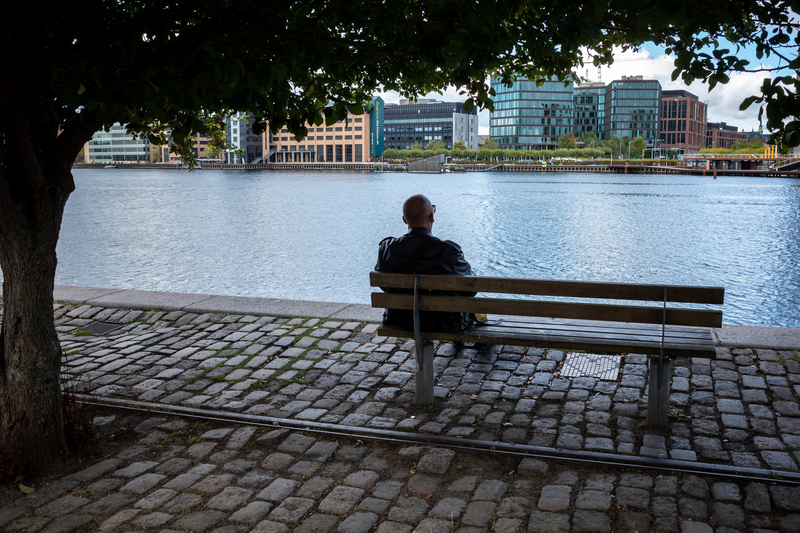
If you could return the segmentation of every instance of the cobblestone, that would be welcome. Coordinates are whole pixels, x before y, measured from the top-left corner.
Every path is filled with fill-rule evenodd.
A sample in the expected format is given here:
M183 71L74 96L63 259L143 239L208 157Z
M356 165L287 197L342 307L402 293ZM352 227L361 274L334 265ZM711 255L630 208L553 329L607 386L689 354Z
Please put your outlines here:
M375 336L375 325L267 317L172 315L182 326L166 329L169 313L116 310L72 307L70 320L91 315L130 321L104 338L71 335L79 326L60 325L60 339L71 354L64 371L82 376L94 393L149 401L152 405L182 405L329 423L596 452L619 453L721 463L779 471L797 471L800 458L800 410L794 400L800 378L792 353L745 349L723 350L717 360L676 358L673 362L671 405L674 414L664 431L640 431L647 399L647 357L631 353L621 359L617 381L560 377L563 351L509 347L468 348L436 342L437 397L432 412L415 407L413 341ZM391 448L277 428L269 429L228 423L195 431L180 420L160 417L135 426L141 443L0 508L0 528L52 530L94 524L104 531L122 527L236 533L240 531L449 531L452 524L465 533L481 530L580 531L797 531L800 495L791 487L694 475L621 472L602 464L571 473L564 465L534 458L499 459L466 451L421 445ZM192 439L175 446L178 432L191 432Z

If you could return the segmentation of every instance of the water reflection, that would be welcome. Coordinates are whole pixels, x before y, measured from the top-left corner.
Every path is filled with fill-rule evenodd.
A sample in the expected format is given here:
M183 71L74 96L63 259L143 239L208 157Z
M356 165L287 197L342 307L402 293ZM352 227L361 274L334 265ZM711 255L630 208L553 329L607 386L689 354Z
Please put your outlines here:
M379 240L406 231L400 218L403 199L420 191L437 204L435 234L458 242L481 275L630 282L718 285L726 287L725 322L800 327L800 180L671 176L468 173L459 175L438 175L204 171L76 170L76 189L67 205L59 247L58 284L356 302L369 302L368 272L374 265Z

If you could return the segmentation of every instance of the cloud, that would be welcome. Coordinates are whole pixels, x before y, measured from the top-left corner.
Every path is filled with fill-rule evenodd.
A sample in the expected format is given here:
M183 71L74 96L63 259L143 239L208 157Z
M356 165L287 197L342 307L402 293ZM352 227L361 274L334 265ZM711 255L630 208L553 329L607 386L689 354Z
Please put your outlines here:
M687 90L708 104L708 120L712 122L725 122L729 125L738 127L740 131L758 130L758 107L754 105L745 111L739 111L740 104L747 96L759 94L765 73L734 73L727 84L719 84L709 92L707 84L697 81L688 86L679 78L675 82L671 79L674 68L674 58L666 55L654 57L646 49L638 52L629 51L615 54L615 63L608 67L601 67L600 72L603 83L609 83L624 76L641 75L648 79L660 80L663 90ZM598 69L593 66L588 66L589 78L593 81L597 81ZM585 76L587 68L579 70L579 75Z
M708 104L708 120L712 122L725 122L729 125L738 127L740 131L758 130L758 106L752 105L747 111L739 111L739 105L747 96L760 94L760 88L766 73L735 73L730 75L730 80L726 85L718 84L710 93L707 84L697 81L688 86L680 79L672 81L671 76L674 69L674 58L666 55L657 56L645 49L638 51L620 51L615 54L615 63L607 67L597 68L590 64L578 70L577 74L591 81L601 81L607 84L624 76L641 75L647 79L658 79L665 90L687 90ZM442 93L430 93L424 98L435 98L442 101L464 102L465 96L459 94L459 89L452 87ZM482 109L479 113L479 134L489 135L489 112ZM400 98L399 93L392 91L378 94L388 103L398 103Z

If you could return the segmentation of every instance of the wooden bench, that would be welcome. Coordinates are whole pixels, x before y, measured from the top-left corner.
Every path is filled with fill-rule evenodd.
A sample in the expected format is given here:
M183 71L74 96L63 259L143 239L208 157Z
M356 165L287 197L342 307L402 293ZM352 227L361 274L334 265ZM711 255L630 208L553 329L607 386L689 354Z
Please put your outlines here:
M648 424L664 426L667 422L671 358L680 356L714 358L716 354L712 328L722 326L722 310L668 306L668 304L723 304L724 288L501 278L396 274L371 272L370 286L406 292L372 292L372 307L413 311L415 326L414 332L383 324L378 330L379 335L415 338L417 356L416 399L419 404L433 402L433 340L570 349L594 352L639 353L650 355ZM482 313L492 315L487 323L475 323L463 331L419 331L419 311ZM469 292L580 299L584 301L527 300L518 298L448 296L430 291ZM615 301L650 302L648 306ZM615 300L611 303L598 303L585 300Z

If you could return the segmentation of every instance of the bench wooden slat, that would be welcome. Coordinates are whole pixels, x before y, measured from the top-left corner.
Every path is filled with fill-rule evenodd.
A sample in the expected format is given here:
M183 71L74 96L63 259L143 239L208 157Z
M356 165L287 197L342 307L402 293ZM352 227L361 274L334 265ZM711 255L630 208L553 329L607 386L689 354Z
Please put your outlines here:
M561 324L557 325L536 323L504 321L498 325L492 323L476 325L476 329L484 329L488 331L528 332L533 331L543 334L551 334L558 335L567 333L582 336L595 336L599 337L612 336L619 338L630 338L653 339L660 341L661 337L661 329L656 330L643 330L624 327L624 323L600 322L595 326ZM695 328L694 332L690 334L680 331L675 331L673 325L666 328L664 337L667 342L693 344L713 343L712 337L706 328Z
M431 295L424 295L419 298L420 310L427 311L484 313L491 314L564 318L657 324L662 324L663 311L660 307L540 301ZM722 327L722 311L706 310L667 308L666 317L667 324L701 327ZM374 292L371 294L373 307L413 310L413 295Z
M524 279L489 277L419 275L419 289L424 290L435 290L549 296L583 298L646 301L662 302L664 298L664 289L667 288L667 302L688 303L723 304L724 300L724 287L706 287L573 281ZM374 272L370 272L370 283L372 287L412 289L414 284L413 277L408 275Z
M662 329L660 324L648 324L579 320L573 320L538 317L490 316L489 323L502 318L504 324L522 327L534 327L559 329L592 331L613 328L633 334L637 333L659 335ZM675 335L681 334L688 338L700 337L706 338L708 329L688 326L669 325L668 329Z
M613 338L592 338L564 335L521 333L486 334L482 331L477 332L469 328L463 332L421 332L421 338L432 340L447 340L457 342L473 342L485 344L510 344L523 346L549 348L562 348L595 352L628 353L639 353L657 355L661 352L660 342L655 341L651 342L636 340ZM685 344L677 345L665 343L663 354L670 357L696 357L715 358L713 342L706 344ZM380 335L413 338L413 332L396 329L388 326L380 326L377 332Z

